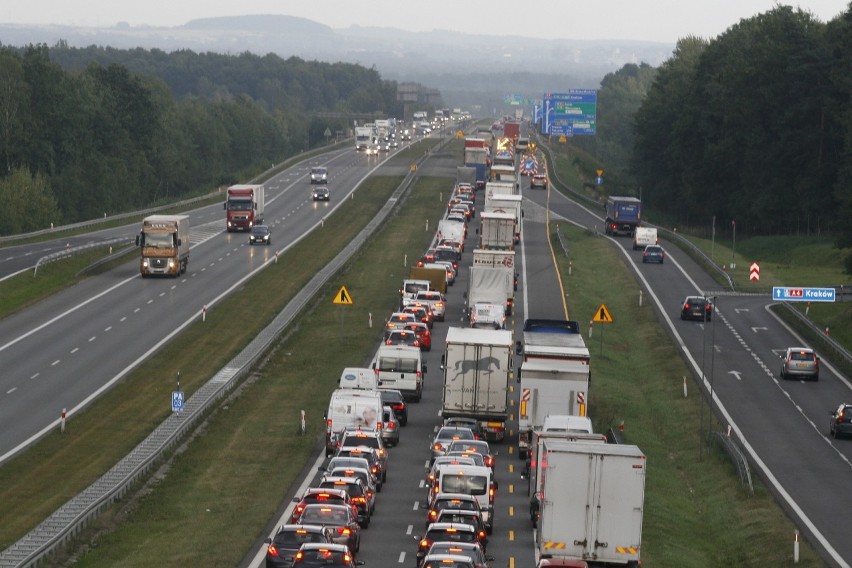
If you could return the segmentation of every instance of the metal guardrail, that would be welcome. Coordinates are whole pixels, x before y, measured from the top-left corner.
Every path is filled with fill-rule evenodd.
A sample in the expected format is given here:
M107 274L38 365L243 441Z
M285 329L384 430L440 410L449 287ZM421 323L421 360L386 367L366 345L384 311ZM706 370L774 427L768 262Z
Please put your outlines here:
M36 276L40 266L91 250L107 246L112 247L116 245L122 245L133 244L133 241L125 237L121 237L99 242L89 243L74 247L70 247L52 254L41 257L37 262L33 270L33 276Z
M754 489L749 464L744 453L740 449L735 440L723 432L711 432L712 437L728 455L736 467L742 485L748 489L750 495L754 496Z
M314 295L340 270L369 239L402 201L416 180L418 167L430 156L424 155L416 161L417 168L411 170L383 207L367 225L332 261L316 274L309 282L285 307L272 322L251 341L249 345L186 401L183 412L171 415L130 453L85 490L67 502L21 539L0 553L0 568L16 568L37 566L43 559L72 538L89 522L96 517L113 502L121 498L133 484L142 479L161 458L165 452L177 444L217 401L224 397L241 379L303 309Z

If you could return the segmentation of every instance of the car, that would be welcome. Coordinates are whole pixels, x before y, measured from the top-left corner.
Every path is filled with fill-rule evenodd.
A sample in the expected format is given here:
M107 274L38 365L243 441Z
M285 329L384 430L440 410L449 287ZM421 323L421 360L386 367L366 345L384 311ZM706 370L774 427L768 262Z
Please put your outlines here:
M301 547L294 557L294 568L305 568L321 566L325 568L353 568L356 566L365 565L364 561L356 561L348 546L337 544L328 544L324 545L316 543L307 543Z
M319 166L311 167L310 176L310 184L326 184L328 180L328 171L326 167Z
M447 507L438 511L437 517L434 522L439 523L470 524L477 530L479 537L479 541L483 547L487 547L488 538L484 521L483 522L481 511L477 511L468 509L454 509Z
M548 181L546 174L534 174L530 181L530 189L536 188L547 189Z
M386 446L396 446L399 444L400 434L400 424L394 413L393 409L389 406L385 405L382 412L382 431L381 429L382 438Z
M468 208L467 206L462 205L459 203L452 207L448 215L448 218L451 214L456 217L462 217L464 220L464 222L469 222L471 217L472 212Z
M315 187L312 191L312 197L313 201L330 201L330 192L327 187L323 186L324 187Z
M845 436L852 435L852 404L842 403L836 410L831 413L832 416L829 429L829 435L838 438Z
M442 509L465 510L476 511L481 517L481 509L478 501L475 496L462 493L438 493L434 497L427 513L427 525L433 523Z
M454 221L463 223L467 223L467 219L462 211L455 211L451 210L447 215L446 219L450 221Z
M455 426L469 428L473 431L475 439L485 439L479 422L476 418L462 417L449 417L443 420L443 426Z
M816 354L813 349L802 347L788 347L783 355L781 355L781 362L780 375L781 379L796 378L808 378L818 382L819 379L819 358Z
M426 554L420 561L419 568L476 568L475 564L469 557L447 554Z
M271 245L271 230L269 226L265 225L256 225L251 228L249 235L249 245L260 244Z
M433 262L444 261L448 261L452 263L454 268L458 271L459 262L461 259L461 254L455 246L439 245L434 250L434 258Z
M712 317L713 306L711 302L708 298L701 296L687 296L682 304L680 317L682 320L693 319L710 322Z
M433 326L433 315L428 304L419 303L417 304L410 304L402 308L402 312L414 314L417 320L417 321L426 324L430 330ZM408 324L402 328L405 329Z
M430 466L434 459L444 454L452 441L457 440L475 440L473 432L468 428L452 426L442 426L437 433L430 445L431 453Z
M364 457L358 456L345 456L339 455L332 458L325 467L320 467L319 471L332 472L337 469L363 469L367 471L372 478L372 484L367 484L374 486L379 493L381 490L381 483L371 468L370 461Z
M434 554L460 556L468 558L473 564L474 568L490 568L489 562L494 561L493 557L487 556L479 543L443 542L434 542L426 554L426 558Z
M285 524L280 527L273 538L266 538L267 550L265 564L266 568L289 568L293 566L295 555L303 544L308 543L331 544L331 529L318 525L307 525Z
M420 322L416 322L414 323L406 324L404 329L413 333L417 336L422 351L431 351L431 346L432 342L431 337L431 332L427 324Z
M354 508L343 505L321 504L310 504L305 507L299 518L298 523L325 526L332 529L331 536L334 543L347 545L354 552L360 551L361 528L357 519L358 513Z
M443 457L450 457L454 459L458 459L465 458L472 462L472 465L485 466L486 464L485 460L485 456L477 452L455 451L447 451Z
M364 483L366 488L375 495L379 490L377 486L375 477L369 469L369 465L365 463L362 467L348 466L338 466L331 468L325 468L325 473L323 477L357 477Z
M434 543L439 541L446 542L480 542L479 534L473 526L468 524L454 523L431 523L427 529L425 534L419 539L418 549L416 558L418 565L422 563L423 558L425 558L426 552Z
M371 448L364 446L359 447L339 447L334 457L356 457L365 459L368 463L368 468L376 480L377 489L380 491L383 486L383 472L381 460L377 452Z
M414 314L403 312L393 312L385 324L385 333L395 330L403 330L405 325L412 322L417 321Z
M488 442L483 440L454 440L449 445L446 450L447 453L452 452L475 452L480 454L483 456L485 464L493 470L495 461L490 449Z
M418 304L419 303L428 304L433 314L434 319L441 321L445 321L446 300L444 294L436 290L418 291L410 303Z
M342 489L348 493L352 502L358 510L358 521L361 526L365 528L369 527L375 506L375 493L369 490L364 482L357 477L348 477L324 476L319 484L319 488L326 489Z
M407 405L401 391L394 389L379 389L383 405L389 406L393 409L394 413L399 421L401 426L406 426L408 418Z
M395 329L387 332L385 336L385 345L401 345L415 347L421 350L421 346L417 334L412 331L403 329Z
M292 512L290 522L295 524L301 515L302 511L310 504L326 504L345 505L354 509L355 506L350 497L343 489L328 489L313 487L307 489L302 497L292 499L296 504Z
M355 426L349 426L342 432L341 443L341 447L366 447L375 451L380 459L383 476L383 481L386 474L388 454L382 441L381 434L378 430L371 428L366 428Z
M655 262L663 264L665 259L665 254L662 248L658 245L647 245L643 251L642 262L644 263Z

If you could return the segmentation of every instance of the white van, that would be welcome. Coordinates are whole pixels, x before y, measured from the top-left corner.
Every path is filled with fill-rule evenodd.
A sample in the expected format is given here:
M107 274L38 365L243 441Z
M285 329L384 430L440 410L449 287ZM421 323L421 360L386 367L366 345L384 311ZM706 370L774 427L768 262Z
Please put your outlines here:
M339 380L339 388L352 389L377 390L378 386L378 382L375 371L369 368L361 368L351 367L349 368L344 368Z
M493 529L494 499L497 487L491 468L487 466L452 464L445 464L436 471L431 493L430 506L434 497L440 493L449 493L466 494L475 497L479 504L487 531L490 535Z
M382 414L383 405L380 392L374 390L352 389L337 389L332 393L328 409L325 415L326 427L326 455L330 456L336 451L339 434L350 426L355 426L378 429Z
M633 239L633 250L644 250L647 245L658 245L658 240L657 229L648 227L636 227Z
M393 389L401 391L405 398L416 402L420 401L422 394L422 386L423 376L426 372L426 366L422 361L420 349L416 347L397 345L381 345L378 350L371 366L375 373L381 389Z
M401 305L405 306L407 301L414 299L414 298L419 291L426 291L431 289L431 283L429 280L415 279L405 279L400 290L401 300Z

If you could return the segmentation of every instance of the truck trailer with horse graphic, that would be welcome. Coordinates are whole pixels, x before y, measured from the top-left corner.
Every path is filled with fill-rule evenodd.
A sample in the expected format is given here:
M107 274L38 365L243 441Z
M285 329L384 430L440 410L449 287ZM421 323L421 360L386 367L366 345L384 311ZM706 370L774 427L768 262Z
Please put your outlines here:
M443 385L442 412L443 418L458 417L473 418L480 422L481 429L489 441L502 441L505 435L505 423L508 418L509 404L509 384L512 374L513 347L512 332L507 330L498 330L450 327L447 334L445 351L442 357Z

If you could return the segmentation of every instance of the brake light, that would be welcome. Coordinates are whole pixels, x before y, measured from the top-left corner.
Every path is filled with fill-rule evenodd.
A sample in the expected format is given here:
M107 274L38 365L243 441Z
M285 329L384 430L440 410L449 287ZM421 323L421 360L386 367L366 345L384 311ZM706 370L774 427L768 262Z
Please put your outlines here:
M401 403L397 403L393 405L392 404L392 409L397 410L402 410L404 409L404 405Z
M327 423L326 433L329 437L331 435L332 431L332 420L328 418Z
M425 549L429 547L430 545L430 541L426 539L424 539L420 541L419 546L421 549Z
M295 557L295 561L300 561L303 557L303 552L300 551L299 553L298 551Z
M351 532L349 528L345 527L337 527L337 533L343 535L349 535Z
M267 551L267 555L269 556L273 556L277 557L278 553L277 549L274 545L270 544L268 547Z
M434 522L434 521L437 517L437 511L433 510L428 513L428 517L430 521L430 522Z
M478 534L479 541L480 540L485 540L486 536L486 534L484 531L480 531Z
M493 485L489 488L489 501L492 505L493 504L495 496L495 491Z

